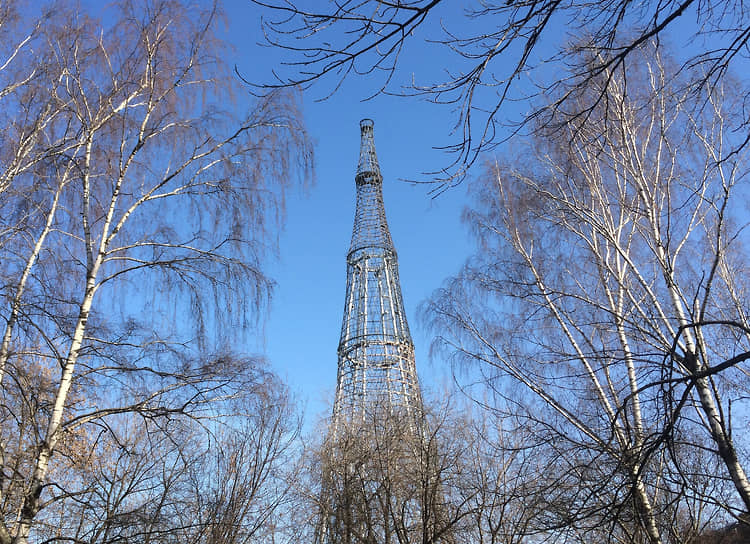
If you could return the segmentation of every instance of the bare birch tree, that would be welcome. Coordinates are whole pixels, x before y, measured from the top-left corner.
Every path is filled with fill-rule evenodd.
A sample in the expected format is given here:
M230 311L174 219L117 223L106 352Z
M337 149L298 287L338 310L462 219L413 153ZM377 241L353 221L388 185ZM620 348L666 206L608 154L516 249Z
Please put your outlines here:
M321 543L344 542L361 544L378 542L405 543L460 543L469 532L473 491L465 484L464 461L472 437L448 403L442 403L433 410L427 408L422 421L415 422L414 414L373 406L352 421L332 427L326 425L327 431L319 433L306 452L300 479L295 485L296 511L294 541L304 538Z
M66 466L67 473L55 479L59 498L41 520L35 533L39 542L67 541L106 544L137 542L201 544L253 542L272 539L275 528L274 517L280 514L282 505L288 498L287 488L294 475L286 467L295 467L296 441L299 423L288 392L278 379L257 363L247 367L253 376L244 394L231 399L232 407L223 407L235 417L217 417L199 426L188 418L177 418L154 425L144 425L130 417L109 418L109 427L88 440L78 454L79 463Z
M5 110L21 138L2 141L2 157L17 157L2 163L7 189L0 194L3 223L2 343L0 350L2 385L2 460L0 543L26 543L41 516L56 503L70 464L80 462L75 448L93 444L96 436L126 414L155 430L177 419L215 418L228 399L239 395L252 373L242 358L209 355L221 344L207 341L207 331L242 327L255 317L269 290L260 262L281 214L284 190L295 176L306 177L311 157L294 96L285 92L231 107L239 86L223 62L224 46L214 32L221 11L215 3L202 7L171 0L133 1L118 3L107 16L110 27L72 6L59 5L34 32L34 46L18 72L35 75L19 93L17 108ZM19 141L30 149L21 153Z
M705 89L706 107L697 113L673 68L652 44L632 54L618 69L607 70L576 93L574 111L591 110L585 122L573 113L565 130L554 132L542 127L513 154L524 159L492 163L473 190L476 206L465 215L478 241L478 251L459 275L435 296L429 308L444 345L462 362L474 363L483 380L507 400L495 406L524 420L529 443L549 463L542 495L549 500L548 525L555 530L593 530L608 525L610 537L625 542L682 542L688 533L699 534L718 511L740 515L750 510L746 445L732 430L739 424L731 418L746 401L748 345L744 202L747 171L742 154L735 153L731 133L736 95L720 86Z
M423 436L415 436L412 418L402 418L395 414L369 412L360 428L337 428L333 435L322 431L306 452L299 478L294 483L295 514L288 520L293 524L292 541L304 539L318 542L367 543L387 541L397 543L439 543L520 544L541 533L532 525L544 503L523 494L529 483L538 481L537 466L527 461L521 436L513 435L514 429L503 427L497 414L475 409L455 393L445 391L426 403Z
M442 472L434 438L421 435L412 416L374 408L366 415L362 426L342 425L334 428L321 450L321 482L317 509L319 518L316 541L322 543L332 542L365 543L382 542L404 544L411 542L451 542L450 533L452 525L444 515L447 508L442 492L441 483Z

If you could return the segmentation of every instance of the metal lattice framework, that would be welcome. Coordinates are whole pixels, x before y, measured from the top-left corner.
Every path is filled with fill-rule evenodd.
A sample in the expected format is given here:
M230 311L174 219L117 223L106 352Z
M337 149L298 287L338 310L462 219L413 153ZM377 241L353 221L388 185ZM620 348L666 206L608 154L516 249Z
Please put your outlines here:
M350 250L347 256L347 283L344 315L338 352L338 376L333 418L334 432L342 425L362 420L375 406L386 407L390 410L404 411L417 421L421 412L421 399L414 358L414 349L405 314L399 280L397 255L393 245L386 219L382 193L382 178L375 149L373 120L361 120L361 148L356 178L356 211Z
M387 224L383 202L382 178L374 146L373 121L361 120L361 151L355 180L357 193L353 235L347 259L347 282L344 315L338 352L338 374L332 426L321 451L321 479L320 498L314 544L386 544L428 542L454 543L448 536L441 484L436 470L436 443L426 439L426 427L414 356L414 349L405 314L399 281L397 257Z

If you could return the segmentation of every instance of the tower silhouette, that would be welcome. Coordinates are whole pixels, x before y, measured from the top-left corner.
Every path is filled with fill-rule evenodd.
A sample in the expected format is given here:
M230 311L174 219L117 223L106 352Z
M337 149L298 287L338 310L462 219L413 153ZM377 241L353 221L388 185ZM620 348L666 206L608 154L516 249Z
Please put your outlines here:
M451 541L438 535L447 534L442 490L435 468L437 449L434 442L428 439L414 357L414 348L405 314L399 280L397 256L387 224L382 193L382 178L375 150L373 120L365 119L360 122L361 145L356 177L356 208L352 238L347 258L347 278L344 314L338 351L337 387L330 430L322 451L319 513L315 536L316 544L382 544Z
M338 376L333 419L334 431L344 425L353 425L364 420L367 413L375 408L400 411L409 415L417 423L421 416L422 405L414 358L414 348L405 314L399 279L397 256L387 224L382 193L382 179L374 143L374 122L365 118L360 122L361 142L359 161L355 178L356 186L356 210L351 244L347 257L347 281L344 314L338 351Z

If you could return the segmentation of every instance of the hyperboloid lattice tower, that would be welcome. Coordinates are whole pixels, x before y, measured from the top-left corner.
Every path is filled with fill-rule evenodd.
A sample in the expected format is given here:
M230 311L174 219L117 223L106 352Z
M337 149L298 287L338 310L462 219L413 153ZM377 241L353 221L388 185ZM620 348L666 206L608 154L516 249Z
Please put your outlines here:
M413 345L406 318L399 280L397 256L387 224L382 193L382 179L374 143L374 125L372 120L365 119L360 122L361 146L356 178L356 208L352 238L347 260L347 282L344 314L338 353L338 376L333 418L334 432L343 425L355 425L362 422L376 408L407 414L417 422L421 416L421 397L416 371Z
M320 507L315 539L318 544L382 544L435 542L437 535L447 534L440 482L435 471L437 447L428 439L414 357L414 348L407 323L399 281L397 257L386 221L382 191L382 178L374 146L373 121L366 119L361 122L361 151L356 176L356 210L351 245L347 257L347 281L344 314L338 353L338 376L331 428L322 453ZM441 535L440 542L451 542Z

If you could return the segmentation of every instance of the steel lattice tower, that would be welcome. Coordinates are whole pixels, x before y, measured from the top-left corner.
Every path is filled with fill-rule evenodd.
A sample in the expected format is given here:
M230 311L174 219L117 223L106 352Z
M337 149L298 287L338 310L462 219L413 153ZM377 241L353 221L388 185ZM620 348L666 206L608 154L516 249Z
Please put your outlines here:
M382 193L382 179L374 143L374 125L372 120L365 119L360 122L361 144L359 160L356 176L356 208L352 238L347 260L347 282L344 314L338 353L338 376L333 418L334 431L342 425L355 423L375 406L405 412L418 421L421 415L421 398L414 358L414 348L406 318L399 280L397 256L387 224Z
M338 353L338 375L331 428L322 449L320 501L315 536L315 544L382 544L434 542L437 534L445 534L441 486L434 468L437 451L434 442L427 441L421 395L415 366L414 349L406 318L399 281L397 257L387 224L382 195L382 178L375 150L372 120L366 119L360 122L361 146L356 178L356 209L351 244L347 257L347 281L344 314ZM441 537L439 541L451 544L451 540Z

